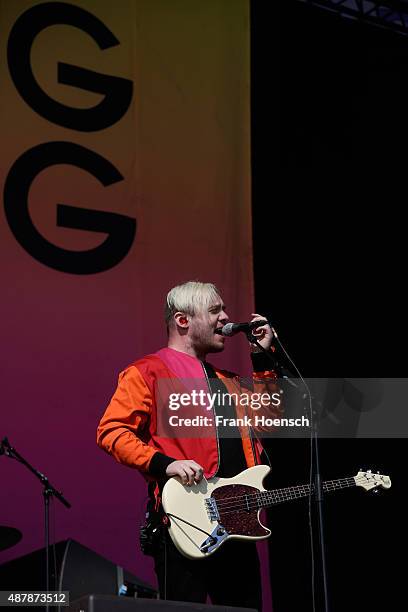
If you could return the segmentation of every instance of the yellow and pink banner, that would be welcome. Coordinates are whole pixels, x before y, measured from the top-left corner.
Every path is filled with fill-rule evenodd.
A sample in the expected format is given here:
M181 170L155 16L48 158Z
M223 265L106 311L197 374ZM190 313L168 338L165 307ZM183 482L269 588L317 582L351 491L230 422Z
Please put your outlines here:
M7 435L17 450L48 476L73 504L70 511L55 503L55 540L71 537L149 580L153 571L137 548L137 524L143 517L145 486L139 475L116 464L95 446L95 428L116 384L117 373L131 361L166 344L162 305L167 291L178 282L196 279L217 283L233 320L247 320L253 309L253 292L250 181L249 7L247 0L144 0L49 2L0 0L1 159L0 170L3 198L0 225L2 252L2 396L0 436ZM1 475L2 502L0 523L16 526L24 533L20 544L2 555L4 561L43 546L41 490L38 481L19 464L3 461ZM249 364L244 340L236 339L216 362L246 374Z

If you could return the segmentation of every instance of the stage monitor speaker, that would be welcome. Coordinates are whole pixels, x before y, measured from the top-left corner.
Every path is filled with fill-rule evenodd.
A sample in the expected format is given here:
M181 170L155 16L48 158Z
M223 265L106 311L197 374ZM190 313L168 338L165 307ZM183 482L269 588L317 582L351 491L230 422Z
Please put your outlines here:
M97 594L93 594L72 602L69 608L69 612L257 612L255 609L225 606L216 606L197 603L170 601L124 597L115 597Z
M157 598L157 592L153 587L90 549L73 540L65 540L50 546L50 591L70 591L70 602L92 593L111 595L118 595L121 590L133 591L138 597L151 598ZM24 591L45 591L45 547L29 554L6 563L0 566L0 582L2 590Z

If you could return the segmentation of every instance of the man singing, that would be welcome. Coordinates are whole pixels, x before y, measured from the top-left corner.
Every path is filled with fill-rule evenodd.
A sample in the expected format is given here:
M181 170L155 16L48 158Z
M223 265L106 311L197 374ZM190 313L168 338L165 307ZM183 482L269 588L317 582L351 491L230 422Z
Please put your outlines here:
M213 284L191 281L175 287L168 293L165 308L165 319L168 331L168 346L151 355L140 358L120 373L118 386L99 424L97 436L97 444L121 463L139 470L149 482L149 490L158 516L164 516L160 506L160 492L166 480L177 476L183 484L193 486L204 477L230 477L261 462L262 447L251 428L228 427L228 435L218 426L213 426L208 435L189 437L161 435L158 423L164 414L168 414L169 398L157 391L161 381L178 380L192 380L218 397L237 389L237 375L215 368L206 361L207 354L224 350L225 338L217 332L229 321L225 306L217 288ZM235 540L228 541L209 557L198 561L186 558L177 550L163 526L163 536L152 551L162 599L205 603L208 594L214 604L249 607L261 610L261 587L259 562L255 543ZM258 384L276 378L266 354L251 344L254 379ZM253 329L253 334L267 352L271 347L273 334L268 324ZM214 416L223 415L230 424L236 416L236 406L219 402L213 406ZM257 314L252 314L252 321L265 319Z

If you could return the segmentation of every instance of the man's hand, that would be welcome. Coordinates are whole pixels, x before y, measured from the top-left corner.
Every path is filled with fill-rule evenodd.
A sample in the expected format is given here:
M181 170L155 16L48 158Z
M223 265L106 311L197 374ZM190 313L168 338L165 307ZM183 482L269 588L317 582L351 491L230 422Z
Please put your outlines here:
M180 478L182 484L191 486L194 482L198 482L202 479L203 475L203 468L193 460L176 460L168 465L166 471L166 475L170 477L176 476Z
M252 330L252 335L257 338L259 344L266 350L270 350L274 336L274 334L272 329L269 325L265 325ZM251 322L259 320L265 320L265 317L256 313L252 313L252 317ZM250 345L253 352L258 352L261 350L251 343Z

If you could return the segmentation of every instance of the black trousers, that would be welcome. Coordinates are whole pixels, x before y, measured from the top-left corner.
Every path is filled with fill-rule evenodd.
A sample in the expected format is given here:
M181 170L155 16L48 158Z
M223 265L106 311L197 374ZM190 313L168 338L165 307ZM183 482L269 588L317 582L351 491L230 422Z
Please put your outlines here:
M255 542L231 540L224 543L217 551L207 558L200 560L190 560L183 556L175 547L166 529L161 542L154 554L155 568L158 580L161 599L205 603L208 595L214 605L224 605L254 608L261 612L262 605L260 566Z

